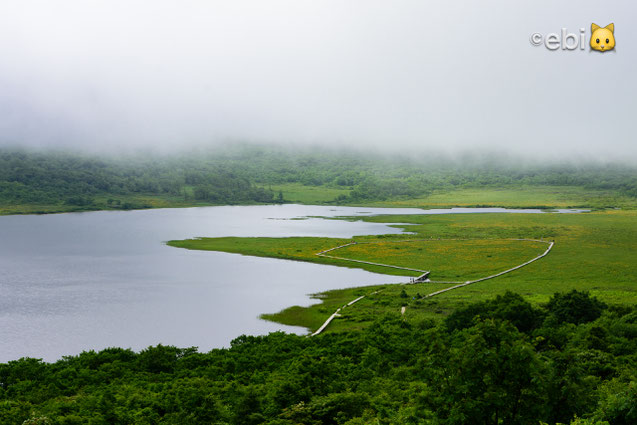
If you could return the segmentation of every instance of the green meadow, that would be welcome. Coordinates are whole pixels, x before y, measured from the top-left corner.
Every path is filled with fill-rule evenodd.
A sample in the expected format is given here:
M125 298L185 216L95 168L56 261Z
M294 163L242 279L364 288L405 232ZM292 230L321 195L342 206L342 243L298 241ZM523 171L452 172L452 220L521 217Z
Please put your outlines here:
M271 184L267 187L276 193L281 192L286 202L305 204L325 204L336 203L355 206L433 208L470 207L539 208L543 209L566 208L603 209L620 207L625 209L637 207L637 199L623 195L614 190L593 189L578 186L524 185L511 185L500 187L489 187L438 189L427 195L402 197L398 196L380 201L354 200L342 199L350 193L350 189L341 187L331 187L323 185L307 185L299 183Z
M558 208L569 208L602 209L619 207L624 208L637 208L637 199L622 195L613 190L593 189L576 186L537 186L515 185L514 186L493 187L464 188L445 190L438 190L426 196L387 200L382 202L368 202L367 206L432 208L469 207L541 208L545 209Z
M432 281L463 281L477 279L491 275L509 269L532 259L543 253L548 248L548 243L538 242L529 240L493 239L435 239L419 240L412 240L368 242L351 245L329 252L330 256L356 260L362 260L408 268L415 268L428 271L433 271L429 276Z
M339 307L362 295L367 295L362 301L341 310L342 317L332 322L328 331L364 328L382 313L400 314L401 307L405 307L404 319L413 321L445 316L459 307L511 291L518 293L535 304L545 304L553 293L575 289L588 292L609 304L634 305L637 301L637 211L612 210L575 214L535 214L515 213L426 215L392 215L357 218L367 221L385 223L408 230L412 235L359 236L352 239L359 243L327 253L334 256L430 270L432 281L448 278L469 279L504 270L526 261L544 252L546 243L509 240L518 238L552 240L556 243L547 256L520 269L496 278L453 290L430 298L425 296L450 285L445 284L425 283L342 289L314 295L323 301L310 307L294 306L276 314L265 314L264 318L286 324L306 326L313 331ZM397 275L415 276L419 273L317 256L318 252L351 242L346 239L304 238L207 238L167 242L172 246L193 249L230 252L248 255L288 259L359 268L378 273Z

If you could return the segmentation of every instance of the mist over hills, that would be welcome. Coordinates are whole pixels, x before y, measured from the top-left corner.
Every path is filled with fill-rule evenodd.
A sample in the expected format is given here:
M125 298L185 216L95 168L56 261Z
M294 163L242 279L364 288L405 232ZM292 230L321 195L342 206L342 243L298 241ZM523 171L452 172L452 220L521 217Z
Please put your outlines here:
M459 156L440 153L408 154L346 148L240 145L168 153L138 152L134 154L101 154L64 150L0 149L0 202L5 207L34 205L25 212L49 212L74 210L146 208L160 206L174 206L289 202L289 185L297 185L299 189L314 187L331 191L332 196L324 198L321 202L352 204L423 197L435 192L464 188L498 188L529 186L567 186L609 191L619 196L637 198L637 167L628 163L602 161L560 160L541 161L514 155L467 152Z

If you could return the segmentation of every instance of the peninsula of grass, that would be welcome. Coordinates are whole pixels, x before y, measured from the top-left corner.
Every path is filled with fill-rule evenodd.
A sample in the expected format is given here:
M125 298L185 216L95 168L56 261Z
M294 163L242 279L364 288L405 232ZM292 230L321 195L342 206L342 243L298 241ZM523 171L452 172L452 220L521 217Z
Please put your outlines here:
M455 309L511 291L521 294L535 304L545 304L553 293L573 290L586 291L608 304L631 305L637 304L637 211L615 211L576 214L506 214L391 215L357 218L366 221L384 223L408 230L412 235L384 235L355 237L356 244L330 252L333 256L348 257L387 264L398 264L431 270L433 281L437 275L450 277L458 274L472 277L484 272L500 271L534 257L546 249L546 245L537 242L511 241L507 239L531 239L554 240L555 244L550 254L540 260L505 275L444 293L431 298L423 298L428 294L449 286L444 284L422 283L411 285L385 285L382 291L370 296L378 287L338 289L317 295L323 302L309 307L292 307L275 314L267 314L262 317L284 324L305 326L314 331L337 308L362 295L368 295L354 306L342 310L342 316L331 323L328 331L362 328L369 325L380 313L400 314L401 307L407 307L403 318L416 321L444 316ZM364 269L372 272L413 277L419 273L317 256L317 252L349 243L352 239L320 238L206 238L167 242L171 246L304 261ZM382 249L373 249L374 242L381 242ZM414 242L399 242L410 239Z
M236 237L207 238L203 237L194 239L169 241L167 245L180 248L226 252L253 256L312 262L316 263L364 269L373 272L393 275L412 276L418 276L419 273L396 269L388 269L384 267L364 264L358 264L343 260L336 260L315 255L319 252L351 242L351 239L347 239L312 237L290 237L284 238L250 237L246 238Z

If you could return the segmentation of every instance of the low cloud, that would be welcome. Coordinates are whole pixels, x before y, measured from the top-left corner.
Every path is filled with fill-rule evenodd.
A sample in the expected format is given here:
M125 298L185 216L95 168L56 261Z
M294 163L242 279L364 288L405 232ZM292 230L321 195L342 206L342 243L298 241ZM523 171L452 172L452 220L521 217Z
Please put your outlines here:
M637 81L632 74L637 62L637 31L634 24L637 7L629 2L601 7L592 1L564 4L546 0L521 4L504 1L347 1L270 0L266 1L24 1L0 4L0 146L67 147L94 150L153 148L163 150L240 141L358 147L394 150L439 150L452 153L469 150L507 151L537 156L627 158L637 154L633 131ZM600 24L615 23L617 43L615 52L553 51L530 45L529 36L533 33L588 30L592 21Z

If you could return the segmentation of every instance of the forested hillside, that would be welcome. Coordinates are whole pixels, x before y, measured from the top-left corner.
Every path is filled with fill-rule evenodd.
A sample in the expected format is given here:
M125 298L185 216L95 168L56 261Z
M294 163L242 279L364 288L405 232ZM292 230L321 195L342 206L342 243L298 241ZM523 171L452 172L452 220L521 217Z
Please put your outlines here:
M443 321L406 322L396 314L379 318L371 327L359 332L332 333L313 338L277 333L262 337L241 336L233 341L232 347L199 354L195 348L150 347L138 353L120 347L70 356L50 365L35 359L23 359L0 365L0 421L3 425L36 424L349 424L517 424L562 423L627 425L637 423L637 309L607 306L583 292L555 294L547 305L538 309L513 292L458 310Z
M94 209L124 209L166 206L272 203L286 201L286 192L275 188L288 184L335 190L331 202L352 204L424 196L436 191L464 188L476 188L556 185L608 190L619 195L637 198L637 168L616 164L557 164L527 163L518 158L488 158L468 155L457 158L421 155L412 156L390 155L319 149L306 150L269 147L244 146L240 147L165 155L131 155L124 157L104 156L52 151L48 153L0 149L0 210L6 212L49 212Z
M202 201L214 204L261 203L274 202L273 192L253 185L245 176L233 172L213 161L197 166L196 160L144 157L115 158L109 157L104 158L64 153L43 153L0 151L0 204L5 205L57 205L62 209L145 208L153 205L134 199L141 195L161 198L166 197L183 201ZM127 201L132 195L133 201Z

